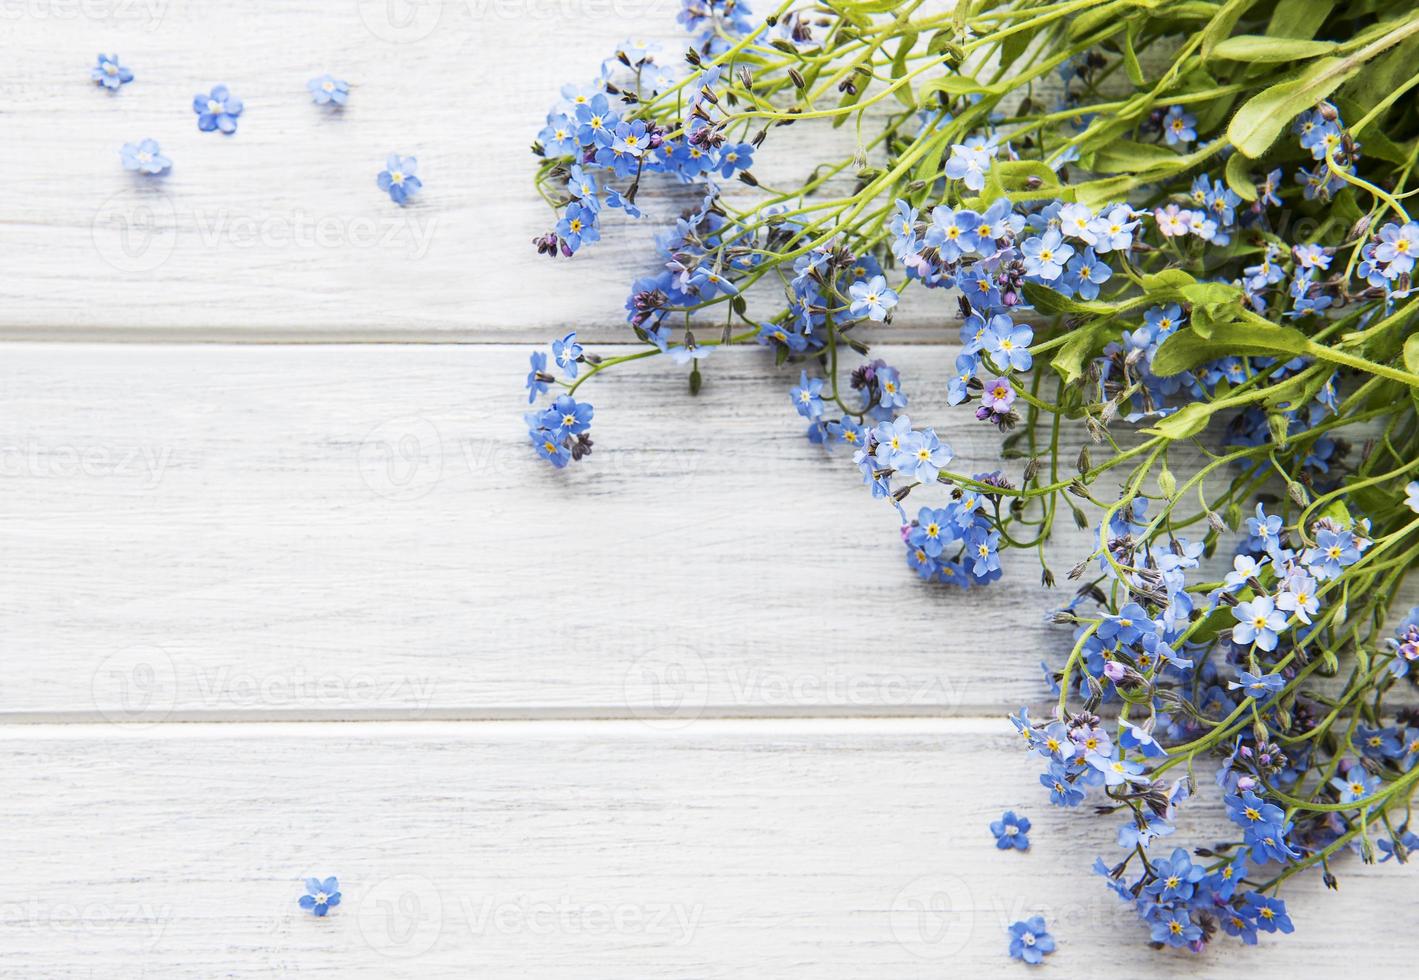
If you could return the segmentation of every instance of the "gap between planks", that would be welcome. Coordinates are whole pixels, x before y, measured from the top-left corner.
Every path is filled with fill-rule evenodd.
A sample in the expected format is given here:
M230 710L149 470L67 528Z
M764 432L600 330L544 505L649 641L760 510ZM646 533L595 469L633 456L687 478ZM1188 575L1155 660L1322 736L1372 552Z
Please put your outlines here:
M225 721L142 723L113 723L105 721L16 723L0 719L0 741L92 740L95 728L107 728L106 739L144 741L169 739L249 737L349 738L353 726L363 726L362 732L377 726L380 736L519 739L574 736L671 740L694 737L788 735L833 735L855 737L890 735L956 735L997 736L1009 733L1004 720L980 716L953 718L834 718L822 717L770 718L699 718L691 724L670 727L636 719L542 718L459 720L389 720L378 718L332 721L254 720L246 717Z

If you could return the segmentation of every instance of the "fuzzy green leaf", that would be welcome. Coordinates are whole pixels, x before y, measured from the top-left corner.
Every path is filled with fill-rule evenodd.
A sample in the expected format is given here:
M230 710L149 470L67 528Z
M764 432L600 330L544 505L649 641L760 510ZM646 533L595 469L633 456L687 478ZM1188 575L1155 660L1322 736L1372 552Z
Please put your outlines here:
M1260 318L1245 317L1237 322L1214 324L1208 337L1191 328L1179 331L1166 339L1154 355L1153 371L1160 376L1169 376L1183 372L1207 361L1230 355L1275 356L1293 357L1309 353L1307 337L1295 329L1279 327Z
M1211 58L1254 63L1297 62L1332 53L1339 45L1335 42L1272 37L1257 35L1237 35L1222 40L1213 47Z
M1251 159L1258 159L1268 150L1283 128L1290 125L1297 115L1328 96L1344 81L1355 74L1363 65L1363 60L1332 57L1315 61L1297 77L1273 85L1254 96L1239 108L1228 126L1227 137L1237 150Z

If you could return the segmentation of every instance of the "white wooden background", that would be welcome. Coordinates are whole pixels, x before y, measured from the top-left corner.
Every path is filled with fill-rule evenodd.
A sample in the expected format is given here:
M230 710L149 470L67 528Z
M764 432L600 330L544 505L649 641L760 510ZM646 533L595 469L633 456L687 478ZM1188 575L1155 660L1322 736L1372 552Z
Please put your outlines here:
M538 259L526 244L548 218L530 186L527 147L558 84L591 76L600 53L631 33L673 36L671 0L311 0L3 0L0 4L0 158L7 164L0 261L0 487L4 488L0 700L0 976L968 977L1005 968L1005 925L1033 911L1047 915L1060 942L1055 969L1103 976L1263 974L1369 966L1393 973L1419 953L1415 929L1393 927L1415 892L1402 868L1341 865L1343 903L1309 880L1288 893L1300 933L1197 959L1149 952L1129 915L1087 870L1112 845L1113 822L1052 810L1002 716L1041 693L1037 662L1065 640L1042 621L1052 601L1024 558L997 587L963 594L918 586L904 565L889 511L867 499L850 468L806 444L785 396L788 379L757 349L716 353L701 398L687 397L683 370L651 362L597 383L596 455L561 474L530 457L519 420L527 349L570 327L604 344L625 339L619 311L627 281L651 259L644 235L620 232L570 265ZM967 467L992 468L998 444L965 413L946 413L941 387L954 355L942 301L915 296L884 353L905 372L915 414L937 421ZM235 138L197 132L190 96L226 81L248 105ZM427 187L415 206L398 211L373 186L385 155L418 155ZM140 182L118 167L118 146L157 137L176 166L163 182ZM1029 855L996 853L986 825L1008 806L1036 821ZM296 909L301 877L339 875L346 903L324 921ZM97 50L119 52L139 77L114 97L92 87L86 72ZM335 115L310 104L303 83L326 69L354 83L350 107ZM760 173L792 175L812 134L797 126L764 153ZM1189 813L1181 833L1201 844L1224 826L1214 798ZM1057 549L1061 576L1082 540L1066 532Z

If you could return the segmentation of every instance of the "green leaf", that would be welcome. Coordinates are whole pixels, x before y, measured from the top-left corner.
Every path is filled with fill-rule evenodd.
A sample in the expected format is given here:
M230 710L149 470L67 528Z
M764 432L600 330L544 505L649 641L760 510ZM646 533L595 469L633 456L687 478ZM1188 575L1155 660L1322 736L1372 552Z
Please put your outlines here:
M1217 43L1231 34L1241 16L1258 1L1256 0L1229 0L1203 31L1201 49L1203 60L1210 59L1213 48Z
M1255 185L1251 178L1248 168L1249 160L1243 154L1235 153L1228 158L1224 171L1224 177L1229 188L1244 200L1249 201L1256 201L1258 197Z
M1131 21L1125 33L1123 48L1123 59L1126 72L1130 81L1135 87L1142 88L1145 84L1143 73L1134 46L1134 39L1136 31L1136 22Z
M1176 412L1161 419L1152 427L1144 430L1145 433L1163 436L1173 440L1180 440L1189 438L1205 429L1210 420L1215 417L1216 412L1210 404L1202 402L1192 402Z
M1405 341L1403 349L1403 360L1406 370L1412 373L1419 374L1419 333L1413 333ZM1419 388L1411 388L1410 392L1417 408L1419 408Z
M1116 140L1101 146L1084 161L1089 170L1100 173L1139 174L1176 167L1180 159L1179 155L1168 147L1129 140Z
M1155 354L1152 366L1158 376L1168 376L1180 373L1207 361L1230 355L1274 356L1283 355L1288 358L1309 353L1307 337L1295 329L1276 326L1260 317L1244 315L1240 322L1214 324L1208 337L1191 328L1179 331L1166 339Z
M1051 365L1066 385L1075 384L1082 376L1085 365L1097 355L1107 341L1111 320L1100 320L1075 329L1051 359Z
M1152 274L1144 274L1141 278L1141 286L1145 292L1150 293L1166 290L1175 290L1196 283L1196 279L1184 270L1173 268L1168 268Z
M1085 314L1100 315L1110 315L1116 308L1107 303L1079 301L1066 296L1048 286L1030 281L1024 281L1023 290L1028 301L1039 312L1050 315L1066 314L1071 315Z
M1315 61L1299 76L1273 85L1254 96L1239 108L1228 126L1227 137L1239 152L1253 159L1260 158L1269 148L1284 127L1288 126L1297 115L1328 96L1344 81L1355 74L1365 63L1357 59L1332 57Z
M1191 284L1180 289L1184 297L1192 305L1191 318L1192 329L1204 337L1211 337L1218 326L1237 322L1242 316L1240 290L1229 284L1208 282Z
M994 93L993 86L959 74L950 74L927 81L920 89L918 99L924 102L927 97L937 92L941 92L951 95L962 95L980 93Z
M1279 0L1274 10L1265 33L1269 36L1305 39L1311 38L1330 14L1335 5L1333 0Z
M1027 192L1043 197L1055 197L1063 187L1056 173L1046 164L1041 161L1022 160L1018 161L1001 161L994 164L988 173L986 186L979 198L979 206L982 210L999 197ZM1029 187L1031 179L1039 181L1038 187Z
M1096 210L1108 204L1120 202L1140 182L1134 177L1126 175L1104 178L1070 186L1064 193L1068 198Z
M902 34L900 43L892 62L890 78L894 82L904 77L907 69L907 58L918 39L918 33L909 31ZM908 108L915 109L917 104L909 84L896 89L894 94L899 101Z
M1298 62L1331 53L1340 45L1335 42L1273 37L1257 35L1237 35L1222 40L1213 47L1211 58L1254 63Z

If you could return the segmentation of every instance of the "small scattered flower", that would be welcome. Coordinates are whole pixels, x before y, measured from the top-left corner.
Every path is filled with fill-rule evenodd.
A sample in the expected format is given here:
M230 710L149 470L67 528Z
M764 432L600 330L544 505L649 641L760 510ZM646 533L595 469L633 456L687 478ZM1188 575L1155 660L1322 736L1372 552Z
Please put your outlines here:
M1006 811L1000 820L994 821L990 824L990 829L996 840L996 848L1003 850L1013 849L1025 852L1030 847L1027 835L1032 825L1028 818L1019 817L1012 811Z
M388 194L393 202L402 206L422 189L422 183L417 175L418 162L416 157L391 154L386 161L386 168L377 176L377 186Z
M312 79L307 83L307 87L311 94L314 102L319 105L328 105L332 104L338 107L343 106L347 103L350 86L348 82L338 79L327 73Z
M91 78L94 82L110 91L116 91L134 79L134 73L128 68L122 65L117 54L104 54L100 53L97 57L97 63L91 70Z
M130 143L124 145L120 152L122 163L125 169L149 175L158 175L166 172L172 167L172 161L161 153L158 142L151 139L145 139L136 144Z
M305 880L307 893L299 898L298 905L318 917L325 917L330 909L339 905L341 901L337 878L331 877L322 880L312 877Z
M209 93L194 95L193 104L194 111L198 116L198 127L202 132L219 131L229 136L237 131L237 118L242 114L244 107L243 102L231 94L227 85L217 85Z
M1012 958L1021 960L1030 965L1040 965L1045 956L1055 951L1056 947L1055 941L1048 931L1043 916L1034 916L1026 920L1016 922L1009 927L1009 954Z

